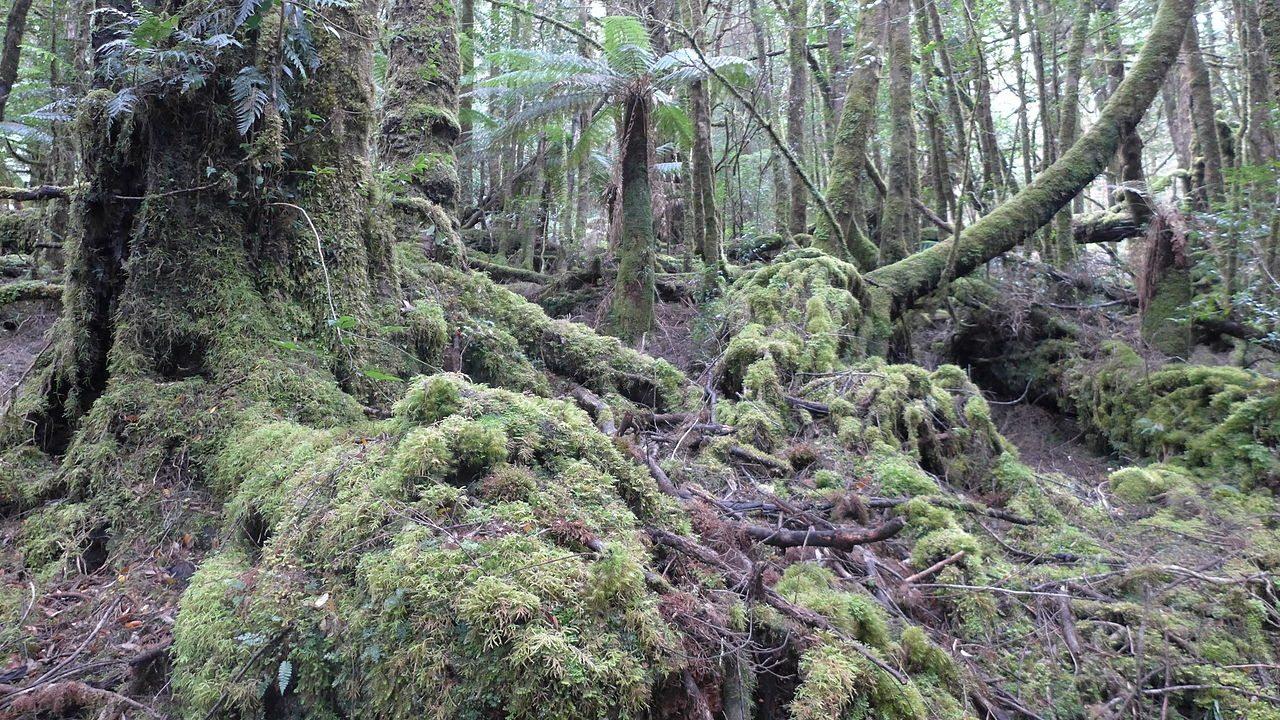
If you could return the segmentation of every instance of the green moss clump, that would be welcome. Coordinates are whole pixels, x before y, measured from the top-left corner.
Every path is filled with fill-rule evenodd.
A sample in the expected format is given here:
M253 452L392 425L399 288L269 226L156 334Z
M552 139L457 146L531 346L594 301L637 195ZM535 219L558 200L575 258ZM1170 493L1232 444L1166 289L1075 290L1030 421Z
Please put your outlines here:
M854 652L841 648L837 642L828 642L806 651L801 660L800 672L801 682L789 710L794 720L826 720L833 718L856 720L923 720L928 717L923 696L914 684L902 685Z
M965 567L976 567L982 560L982 549L976 538L958 527L946 527L928 533L919 539L911 551L911 564L918 569L923 569L960 551L964 551L966 555L957 565Z
M22 524L18 544L25 567L39 574L54 570L69 558L77 554L93 520L90 508L84 503L58 501L45 506L29 515Z
M234 535L252 513L263 528L252 547L225 549L203 565L184 596L175 634L175 682L189 717L200 717L222 696L225 713L252 716L274 701L279 666L289 662L295 679L285 697L309 717L455 717L496 713L554 718L643 718L658 683L678 662L670 632L644 582L649 559L640 538L640 521L664 524L671 510L647 474L634 465L573 405L471 384L456 374L416 379L387 421L344 429L314 429L287 422L261 424L219 455L213 471L233 496L225 534Z
M1141 358L1128 347L1112 343L1102 361L1080 364L1068 373L1068 380L1078 388L1073 398L1085 427L1114 448L1195 470L1203 470L1247 487L1280 483L1280 384L1259 374L1231 367L1171 365L1150 373Z
M884 649L889 646L890 640L888 625L884 612L871 596L837 589L835 577L830 571L815 564L797 563L788 567L775 587L778 593L795 603L823 615L837 628L848 635L873 647Z

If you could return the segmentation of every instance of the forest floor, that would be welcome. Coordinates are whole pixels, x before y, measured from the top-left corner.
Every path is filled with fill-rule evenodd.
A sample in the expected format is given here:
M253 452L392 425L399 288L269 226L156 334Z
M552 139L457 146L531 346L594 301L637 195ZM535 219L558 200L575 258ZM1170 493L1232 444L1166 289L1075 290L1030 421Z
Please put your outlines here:
M47 343L46 333L56 319L59 311L57 303L42 301L25 301L0 309L0 394L0 412L4 411L11 400L14 389L27 372L36 356Z

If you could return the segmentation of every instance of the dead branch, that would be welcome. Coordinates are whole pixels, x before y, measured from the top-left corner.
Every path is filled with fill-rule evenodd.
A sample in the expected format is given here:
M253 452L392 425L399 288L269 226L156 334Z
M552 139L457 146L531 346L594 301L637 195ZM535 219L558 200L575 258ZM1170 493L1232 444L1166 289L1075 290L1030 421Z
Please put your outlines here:
M889 539L898 534L905 526L905 521L900 517L895 517L880 526L864 532L857 532L846 529L824 530L790 530L759 526L746 526L742 529L748 536L768 545L785 548L796 547L827 547L844 550Z
M903 583L909 585L931 577L939 572L943 569L963 559L967 555L966 551L961 550L946 558L937 562L925 569L904 579Z

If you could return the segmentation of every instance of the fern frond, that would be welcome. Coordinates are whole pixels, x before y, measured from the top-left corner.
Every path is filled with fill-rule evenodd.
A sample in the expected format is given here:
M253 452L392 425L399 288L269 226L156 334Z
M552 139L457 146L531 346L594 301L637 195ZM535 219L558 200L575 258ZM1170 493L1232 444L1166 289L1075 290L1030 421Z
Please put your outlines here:
M652 114L655 128L661 133L677 138L681 145L686 147L692 144L694 130L692 120L683 107L674 103L665 103L663 104L655 104Z
M691 48L682 48L669 53L656 60L653 66L653 71L662 85L669 87L707 79L715 74L727 81L739 86L747 85L753 78L756 71L754 66L746 59L735 56L714 56L700 57Z
M605 146L613 137L617 113L615 107L608 107L597 113L579 133L577 140L571 149L568 158L570 165L574 167L581 166L597 148Z
M241 69L232 83L231 92L236 119L237 131L242 135L247 134L266 108L269 99L266 90L268 83L267 78L255 67L249 66Z
M604 56L608 65L613 72L632 78L640 77L649 73L655 59L647 29L639 19L629 16L609 16L603 19L604 35Z

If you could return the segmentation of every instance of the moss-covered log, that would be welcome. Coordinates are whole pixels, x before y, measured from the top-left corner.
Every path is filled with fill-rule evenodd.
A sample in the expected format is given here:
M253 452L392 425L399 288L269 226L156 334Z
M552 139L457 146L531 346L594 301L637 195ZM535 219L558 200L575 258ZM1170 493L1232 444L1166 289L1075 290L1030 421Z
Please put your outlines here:
M995 257L1014 248L1046 224L1110 163L1125 132L1132 132L1149 107L1180 50L1186 27L1195 10L1193 0L1162 0L1151 31L1135 64L1103 109L1095 124L1067 151L1028 186L963 232L959 238L952 238L869 274L867 278L888 295L892 308L901 309L934 290L942 282L954 254L954 276L963 276Z

